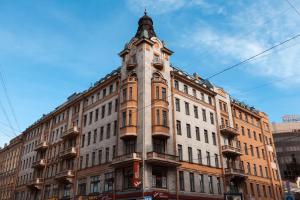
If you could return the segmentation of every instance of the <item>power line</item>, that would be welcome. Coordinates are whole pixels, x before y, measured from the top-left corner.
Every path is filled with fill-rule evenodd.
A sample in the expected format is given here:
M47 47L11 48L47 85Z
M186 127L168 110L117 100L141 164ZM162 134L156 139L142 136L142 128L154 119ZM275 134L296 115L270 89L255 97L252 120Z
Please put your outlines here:
M7 113L2 103L1 104L1 99L0 102L0 107L2 111L3 112L6 119L8 123L10 128L14 134L16 136L17 136L12 125Z
M4 76L5 75L3 70L2 69L0 64L0 78L1 82L4 92L5 95L8 102L9 107L11 111L13 117L17 126L18 130L20 130L20 128L15 112L14 108L13 108L11 100L9 96L8 89L7 89L5 81Z
M289 0L285 0L289 5L297 14L297 16L298 14L300 18L300 13L297 9Z
M214 74L213 74L207 78L205 79L208 80L212 78L225 72L237 67L244 64L245 63L259 56L264 54L265 53L270 51L282 45L299 37L300 37L300 34L296 34L296 35L281 42L280 43L273 46L254 55L242 61L241 61L238 63L228 67L222 70L221 71Z

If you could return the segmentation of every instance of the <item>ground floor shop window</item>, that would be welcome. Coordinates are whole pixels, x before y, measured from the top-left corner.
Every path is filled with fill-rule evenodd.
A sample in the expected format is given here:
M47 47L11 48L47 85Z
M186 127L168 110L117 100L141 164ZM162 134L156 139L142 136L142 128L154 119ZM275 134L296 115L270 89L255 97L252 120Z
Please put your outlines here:
M154 166L152 169L152 187L159 188L167 188L167 171L166 169L162 167L158 167Z

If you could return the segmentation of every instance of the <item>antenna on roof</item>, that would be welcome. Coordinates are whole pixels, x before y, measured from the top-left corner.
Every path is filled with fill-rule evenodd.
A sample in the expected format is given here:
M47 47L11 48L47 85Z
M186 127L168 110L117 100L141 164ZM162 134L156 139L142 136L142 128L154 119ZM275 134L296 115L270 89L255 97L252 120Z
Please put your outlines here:
M144 14L145 15L147 15L147 11L145 7Z

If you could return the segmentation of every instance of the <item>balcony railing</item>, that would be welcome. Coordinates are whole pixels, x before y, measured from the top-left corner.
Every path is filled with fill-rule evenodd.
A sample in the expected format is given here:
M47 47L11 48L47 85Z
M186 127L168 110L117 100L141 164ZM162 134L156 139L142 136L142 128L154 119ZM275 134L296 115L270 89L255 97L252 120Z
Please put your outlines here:
M246 178L248 176L245 174L245 170L244 169L230 168L225 168L225 176L229 177L231 179L240 179L238 180Z
M137 66L137 62L136 61L131 59L132 60L128 60L126 64L126 68L129 70L133 69Z
M161 70L163 68L164 64L163 60L162 59L158 57L154 57L153 62L152 63L154 67Z
M162 153L154 152L148 152L147 155L147 161L151 163L156 163L169 166L173 166L175 167L180 165L179 161L179 157L175 155L166 154Z
M60 157L62 158L66 158L75 157L77 155L77 151L76 147L72 147L68 148L60 152Z
M127 154L115 157L112 162L111 165L116 166L120 166L124 164L126 164L132 162L136 160L140 161L141 159L141 153L135 152L133 153Z
M238 130L235 128L231 127L227 125L222 125L221 124L220 129L221 134L227 135L229 137L233 137L238 135Z
M73 126L73 127L67 130L62 133L61 138L72 137L77 136L79 133L79 128L77 126Z
M229 145L223 145L221 149L222 149L222 153L225 155L232 156L238 156L242 154L241 148L236 147Z
M65 170L60 172L55 175L55 179L60 180L64 180L62 181L66 180L69 180L73 178L74 178L75 175L74 170Z
M46 163L47 165L47 160L45 159L40 159L34 162L33 163L32 167L35 168L40 168L45 167Z
M42 184L44 183L44 179L42 178L35 178L27 184L27 186L33 189L34 188L40 190L42 189Z
M46 150L48 147L48 142L47 141L43 141L39 143L38 143L35 148L34 150L37 151Z

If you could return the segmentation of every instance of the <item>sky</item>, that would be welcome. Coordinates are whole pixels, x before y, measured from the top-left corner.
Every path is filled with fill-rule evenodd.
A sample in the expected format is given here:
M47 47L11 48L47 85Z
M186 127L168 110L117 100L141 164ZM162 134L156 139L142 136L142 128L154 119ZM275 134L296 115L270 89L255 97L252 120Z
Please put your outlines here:
M0 84L0 147L26 128L44 114L49 112L65 101L67 97L73 93L82 91L114 69L120 66L121 62L118 54L136 33L138 20L143 14L145 7L154 22L154 26L157 36L166 43L167 47L175 52L171 58L172 64L191 74L197 72L202 78L206 78L220 71L300 33L300 15L294 9L300 10L300 0L288 0L294 7L290 6L287 0L163 0L50 0L43 1L35 0L13 1L9 0L0 0L0 68L4 84ZM300 37L299 37L259 57L210 79L213 84L223 87L234 97L267 113L271 121L281 121L281 116L288 114L300 114L299 104L300 100Z

